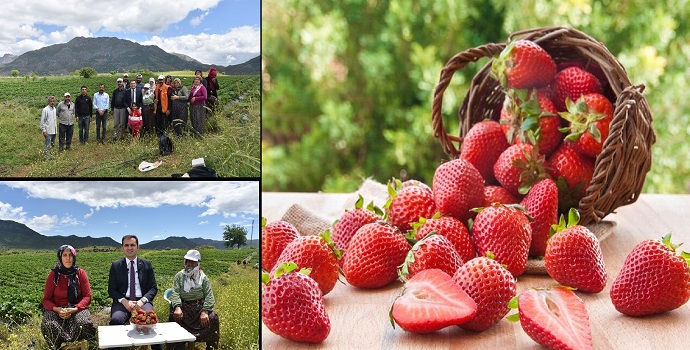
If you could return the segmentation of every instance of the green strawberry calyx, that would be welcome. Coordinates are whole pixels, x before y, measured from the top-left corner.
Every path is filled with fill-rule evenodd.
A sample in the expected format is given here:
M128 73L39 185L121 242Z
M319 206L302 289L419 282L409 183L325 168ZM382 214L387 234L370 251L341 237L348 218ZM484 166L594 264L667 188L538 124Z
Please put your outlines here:
M601 131L596 127L595 122L604 119L607 115L604 113L600 113L590 112L589 108L586 103L582 95L577 102L573 102L568 96L565 100L567 111L558 113L562 118L570 122L570 126L559 129L561 132L565 133L570 132L570 134L565 138L571 141L576 141L588 130L590 133L597 142L601 142Z
M662 238L662 242L670 251L675 252L677 251L677 247L678 248L684 243L676 244L671 243L671 236L673 234L669 232L669 233ZM688 252L682 251L680 254L682 258L686 261L690 269L690 253Z
M557 233L562 231L569 227L576 226L580 220L580 216L579 211L575 208L570 208L568 212L568 217L567 221L563 214L560 215L559 222L556 224L551 225L549 234L549 238L553 236Z
M502 87L507 87L508 83L508 71L513 67L513 61L511 55L513 49L515 45L515 41L511 41L505 48L493 61L490 74L495 79L499 82Z
M398 273L400 281L405 282L407 281L409 273L409 265L415 261L414 253L421 248L421 247L426 241L430 237L438 234L437 231L432 231L427 235L423 238L415 242L412 247L408 252L405 260L398 270Z
M262 274L262 283L267 284L270 282L270 279L279 277L293 272L297 273L301 273L305 275L309 275L311 273L311 269L307 268L303 268L298 271L296 271L298 268L297 264L291 261L289 262L285 262L280 264L272 277L268 273L264 272Z

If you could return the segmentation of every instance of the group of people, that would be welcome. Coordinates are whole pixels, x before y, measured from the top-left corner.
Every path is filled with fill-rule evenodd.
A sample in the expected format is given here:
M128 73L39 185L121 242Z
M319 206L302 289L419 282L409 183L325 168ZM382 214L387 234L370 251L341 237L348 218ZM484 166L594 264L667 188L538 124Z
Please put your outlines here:
M92 298L91 290L87 273L77 266L77 252L71 245L63 245L58 249L56 266L50 272L46 280L42 304L45 309L41 325L41 331L50 348L60 349L62 343L93 339L96 335L96 329L90 320L89 306ZM219 321L217 313L213 309L215 301L209 280L201 268L201 256L198 250L189 250L184 257L184 268L174 276L170 301L170 312L168 321L176 322L196 337L196 341L206 342L206 349L218 349L219 341ZM108 292L113 301L110 314L110 325L121 325L127 322L133 309L153 310L152 303L158 292L154 270L150 261L137 256L139 248L138 238L134 235L125 235L122 239L122 247L125 257L112 262L109 273ZM153 345L152 350L161 349L161 345ZM176 348L184 347L184 344L176 344Z
M157 83L152 76L147 83L143 83L141 74L136 75L136 80L130 81L127 73L116 81L117 87L111 94L105 93L105 84L99 84L99 91L91 97L87 94L87 86L81 86L81 94L73 101L70 92L64 93L64 100L55 105L55 96L48 97L48 104L42 111L40 127L45 139L44 150L44 158L51 158L56 136L59 140L59 152L71 149L75 120L79 127L79 144L89 144L89 127L95 113L97 143L104 144L106 137L106 130L108 111L112 112L114 123L113 142L125 138L128 128L134 140L138 140L140 134L153 133L160 137L172 125L176 135L181 136L190 119L193 133L198 136L203 135L206 121L206 105L218 100L217 91L220 87L217 78L217 70L211 66L208 76L204 78L201 70L196 70L192 85L189 89L183 85L180 79L162 75L158 76Z

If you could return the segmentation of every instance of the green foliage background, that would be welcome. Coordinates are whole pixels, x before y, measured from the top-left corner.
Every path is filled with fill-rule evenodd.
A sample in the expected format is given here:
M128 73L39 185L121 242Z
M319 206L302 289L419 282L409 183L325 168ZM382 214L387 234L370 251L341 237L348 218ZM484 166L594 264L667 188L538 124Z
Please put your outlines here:
M391 177L417 179L430 183L435 169L447 157L431 134L431 97L442 67L455 53L490 42L506 42L509 33L530 28L556 25L576 28L603 42L625 67L633 84L646 84L645 95L652 109L657 140L653 148L653 165L642 191L661 193L687 193L690 187L690 164L683 155L690 154L689 136L690 106L687 101L690 51L689 5L687 0L654 1L642 0L599 1L573 0L558 1L536 0L508 2L497 0L467 0L461 1L409 0L264 0L262 8L262 51L264 67L262 81L262 191L308 191L347 192L356 190L366 176L384 182ZM444 120L450 133L457 134L457 111L471 79L487 60L481 60L457 73L444 96Z

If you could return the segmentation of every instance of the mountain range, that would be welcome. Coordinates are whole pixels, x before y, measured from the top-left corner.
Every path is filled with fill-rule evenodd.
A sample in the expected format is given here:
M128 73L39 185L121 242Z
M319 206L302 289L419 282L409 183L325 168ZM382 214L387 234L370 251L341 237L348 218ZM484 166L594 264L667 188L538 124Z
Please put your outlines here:
M30 51L18 56L6 54L0 58L0 75L10 75L12 70L18 70L22 75L33 72L39 75L51 75L68 74L84 67L91 67L100 73L130 71L144 69L156 72L202 69L206 73L213 65L219 72L231 75L260 75L261 63L259 56L241 64L225 66L204 64L186 55L175 53L169 53L154 45L142 45L128 40L111 37L76 37L66 43L57 44Z
M121 243L109 237L94 238L89 236L85 237L79 237L74 235L64 236L45 236L33 230L21 223L10 220L0 220L0 250L15 249L54 250L64 244L69 244L77 249L87 247L99 246L120 247ZM164 249L192 249L199 246L212 246L218 249L229 249L224 245L224 241L220 241L201 238L191 238L170 236L165 239L152 241L139 246L143 249L161 250ZM247 245L258 247L258 240L247 241Z

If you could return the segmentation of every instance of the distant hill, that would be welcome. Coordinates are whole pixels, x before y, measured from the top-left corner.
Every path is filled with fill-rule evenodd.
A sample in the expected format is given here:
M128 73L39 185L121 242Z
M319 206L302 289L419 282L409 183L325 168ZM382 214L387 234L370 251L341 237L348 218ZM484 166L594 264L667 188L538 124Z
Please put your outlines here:
M201 246L211 246L217 249L230 249L225 246L223 241L200 238L191 238L172 236L165 239L152 241L141 245L142 249L160 250L165 249L192 249ZM258 248L258 240L247 241L247 246L253 246Z
M207 72L212 65L203 64L186 55L169 53L154 45L143 45L127 40L110 37L101 37L91 38L77 37L66 43L52 45L36 50L27 52L17 57L10 62L0 65L0 74L9 75L12 70L17 70L23 75L29 72L33 72L39 75L46 75L69 74L83 67L91 67L100 73L115 71L127 71L145 69L155 72L166 71L191 70L201 69ZM224 66L214 65L218 70L227 74L260 74L260 59L258 57L239 65Z
M76 248L80 248L94 246L113 246L118 247L122 245L109 237L100 238L86 237L79 237L74 235L66 236L45 236L31 229L25 225L11 220L0 220L0 248L5 249L23 249L54 250L65 244L69 244Z
M17 56L7 53L1 57L0 58L0 65L6 64L11 62L15 60L17 57Z

